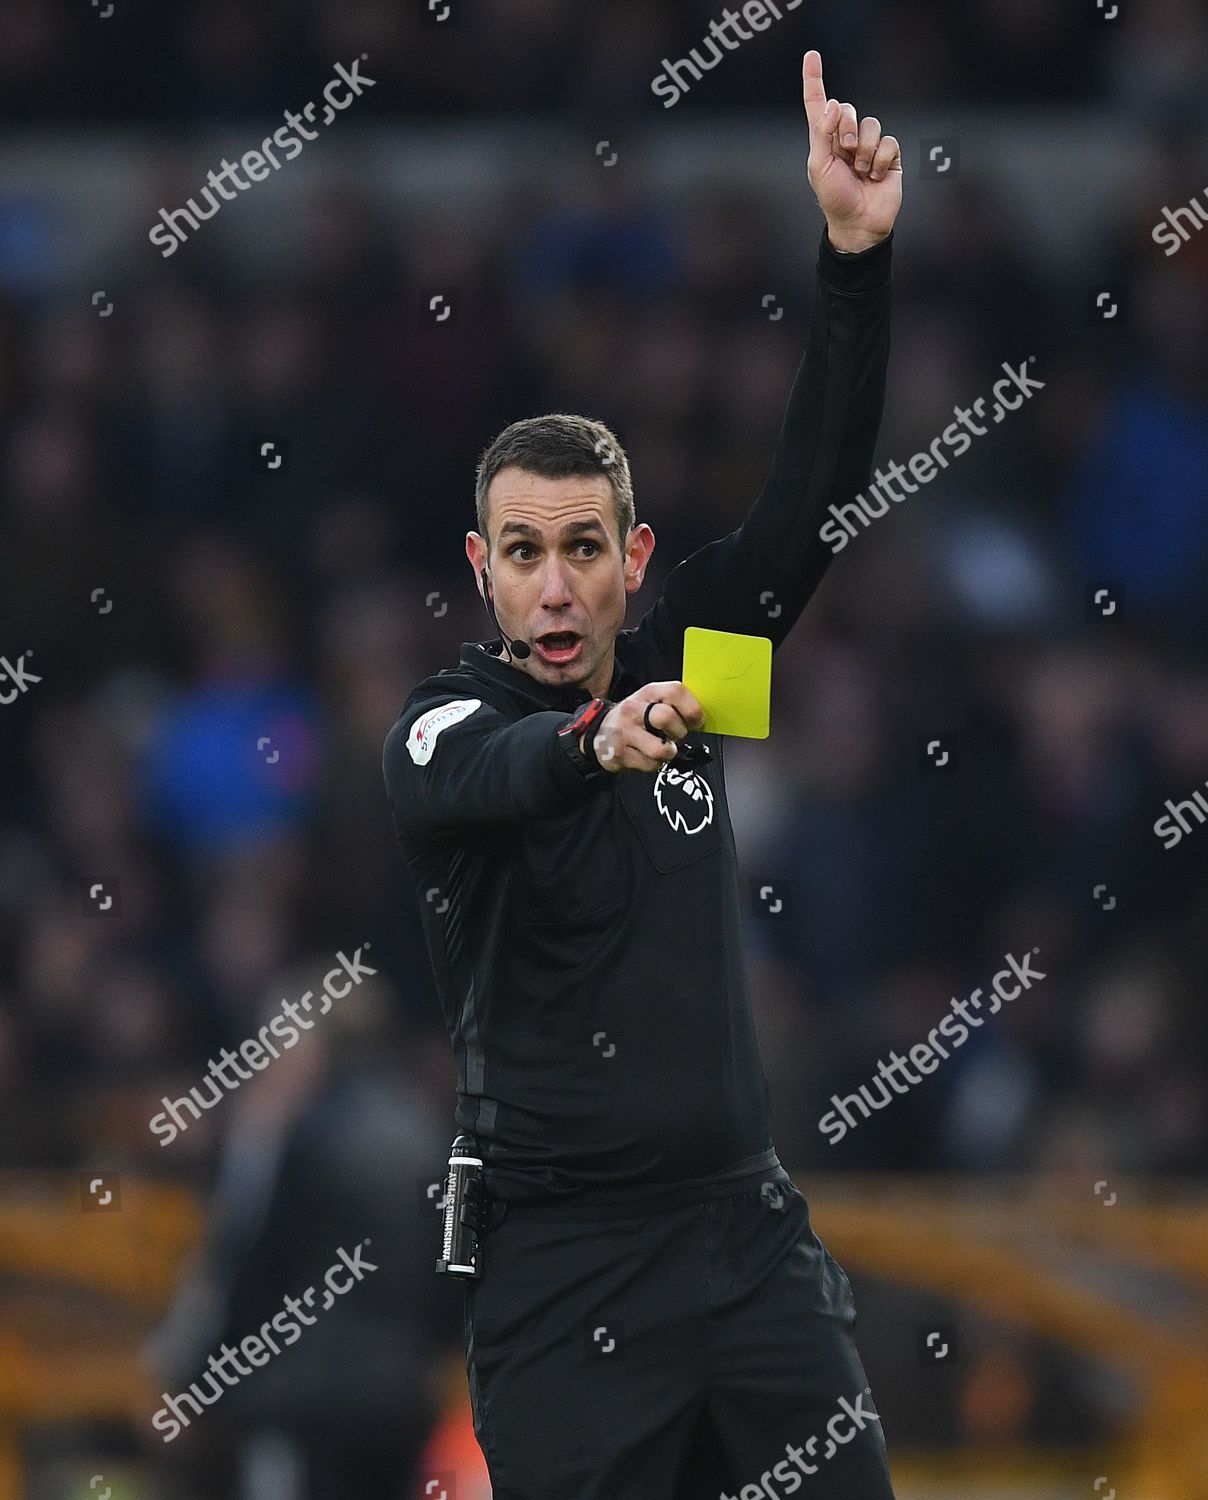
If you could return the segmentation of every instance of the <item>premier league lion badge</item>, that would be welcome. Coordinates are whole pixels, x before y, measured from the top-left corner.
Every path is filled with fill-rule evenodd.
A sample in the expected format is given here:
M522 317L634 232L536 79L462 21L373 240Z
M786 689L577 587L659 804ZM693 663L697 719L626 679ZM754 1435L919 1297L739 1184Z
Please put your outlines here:
M673 829L690 835L699 833L713 821L714 800L712 790L707 781L694 770L676 767L669 763L660 770L655 781L654 792L657 807Z

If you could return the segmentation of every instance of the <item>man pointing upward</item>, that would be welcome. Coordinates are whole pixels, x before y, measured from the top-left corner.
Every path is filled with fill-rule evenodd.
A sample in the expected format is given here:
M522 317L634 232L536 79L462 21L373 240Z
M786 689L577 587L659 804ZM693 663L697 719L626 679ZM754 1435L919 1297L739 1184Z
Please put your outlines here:
M888 349L892 230L903 195L899 143L851 105L826 98L818 52L802 62L810 180L826 218L806 346L764 485L742 525L680 561L637 626L624 629L626 596L640 589L656 538L636 519L628 459L612 431L596 420L560 413L515 421L483 453L476 476L477 525L465 549L499 636L462 645L459 660L415 688L386 740L383 766L398 839L411 871L457 1069L456 1121L482 1155L488 1206L479 1280L466 1281L467 1365L475 1422L497 1500L693 1500L801 1493L836 1500L892 1500L883 1440L851 1333L855 1315L848 1279L811 1230L807 1205L776 1156L743 958L736 853L726 800L723 737L701 731L704 709L680 679L687 626L766 636L778 650L818 585L833 554L818 534L828 508L867 485L883 402ZM820 1446L829 1424L855 1408L865 1419Z

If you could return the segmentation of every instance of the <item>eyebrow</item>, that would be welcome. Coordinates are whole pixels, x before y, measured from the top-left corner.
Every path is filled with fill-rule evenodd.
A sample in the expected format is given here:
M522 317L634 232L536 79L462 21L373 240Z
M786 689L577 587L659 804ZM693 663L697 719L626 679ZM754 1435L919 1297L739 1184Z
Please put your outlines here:
M602 535L606 535L600 522L594 519L569 522L563 528L561 533L562 539L568 539L574 536L592 532ZM541 534L539 530L525 522L509 521L501 529L499 535L500 540L512 534L541 539Z

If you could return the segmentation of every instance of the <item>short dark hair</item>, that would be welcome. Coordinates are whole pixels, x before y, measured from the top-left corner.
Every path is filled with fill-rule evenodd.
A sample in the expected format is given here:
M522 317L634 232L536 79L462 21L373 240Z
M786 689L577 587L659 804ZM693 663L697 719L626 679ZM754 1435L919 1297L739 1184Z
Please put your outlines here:
M612 491L618 536L622 549L636 518L628 459L618 439L603 422L575 415L557 413L515 421L500 433L481 455L476 472L476 509L478 530L489 542L487 492L495 474L510 466L550 479L602 473L608 477Z

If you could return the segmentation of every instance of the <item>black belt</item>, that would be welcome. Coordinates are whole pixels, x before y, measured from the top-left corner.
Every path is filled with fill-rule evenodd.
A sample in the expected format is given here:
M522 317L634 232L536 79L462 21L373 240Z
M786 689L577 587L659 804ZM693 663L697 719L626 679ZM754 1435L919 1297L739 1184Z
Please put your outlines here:
M625 1189L607 1190L585 1189L559 1197L532 1199L504 1198L491 1190L488 1181L484 1188L483 1234L489 1233L510 1212L534 1220L584 1219L601 1220L639 1217L746 1192L765 1181L792 1182L772 1148L739 1169L725 1175L703 1180L636 1185Z

